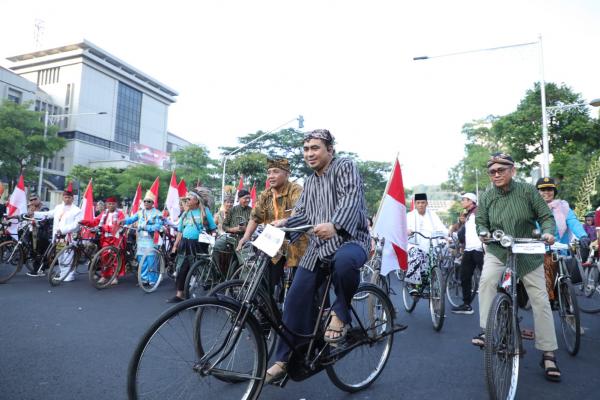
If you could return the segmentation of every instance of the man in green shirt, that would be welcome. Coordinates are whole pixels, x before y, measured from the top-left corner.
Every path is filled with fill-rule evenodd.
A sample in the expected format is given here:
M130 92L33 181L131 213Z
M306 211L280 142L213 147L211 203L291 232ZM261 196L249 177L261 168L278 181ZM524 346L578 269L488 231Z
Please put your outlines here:
M476 224L478 233L500 230L514 237L531 238L538 222L542 231L542 238L549 244L554 244L555 221L551 211L533 185L514 181L515 169L513 159L507 154L495 153L487 163L488 173L494 186L482 195L476 217ZM535 347L543 352L543 366L547 380L560 381L560 374L554 356L557 345L554 322L546 288L543 260L543 255L531 254L518 254L517 259L517 273L524 285L529 296L533 312L535 333ZM479 299L480 327L485 330L488 314L497 289L498 282L505 269L507 251L497 243L492 243L487 246L479 289ZM485 342L484 334L473 337L473 344L481 346Z

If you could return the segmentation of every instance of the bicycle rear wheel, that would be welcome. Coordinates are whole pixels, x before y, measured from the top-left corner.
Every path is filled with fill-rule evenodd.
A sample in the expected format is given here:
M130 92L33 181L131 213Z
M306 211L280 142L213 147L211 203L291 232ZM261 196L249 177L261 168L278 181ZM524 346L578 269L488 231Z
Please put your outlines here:
M570 355L575 356L578 352L580 344L580 317L577 299L574 293L574 290L569 278L559 281L559 315L561 323L562 336L564 340L566 348Z
M157 289L165 273L165 261L163 253L156 249L151 249L148 253L143 256L138 266L137 274L138 284L143 291L150 293Z
M457 307L463 303L462 294L462 288L460 276L460 267L453 266L448 269L448 273L446 279L446 297L449 302L453 307Z
M406 312L411 313L415 308L418 301L419 297L410 295L410 287L409 289L408 284L404 279L405 271L401 270L397 274L401 277L400 282L402 294L403 305Z
M515 332L513 328L513 312L511 299L504 293L498 293L495 297L489 312L486 326L484 351L486 383L489 395L492 400L512 400L515 396L517 388L519 367L519 338L520 332Z
M60 250L53 259L48 271L48 277L49 283L53 286L58 286L70 275L75 271L78 259L77 249L76 246L68 245Z
M588 313L596 313L600 312L600 275L598 266L594 265L591 267L586 267L584 271L583 281L576 285L575 291L577 298L578 305L581 311Z
M336 351L340 351L340 358L333 364L326 368L327 374L331 381L340 389L349 392L355 392L367 388L376 380L383 370L391 352L393 341L393 331L394 309L387 295L379 288L371 284L361 284L356 292L362 295L352 300L351 313L353 320L344 342L340 343ZM347 353L343 351L349 349Z
M0 284L5 283L9 280L22 268L24 257L21 246L16 243L16 241L11 240L0 243Z
M121 255L118 249L113 246L107 246L99 250L92 259L89 270L89 279L92 285L97 289L103 289L109 286L117 276L119 271L119 267L121 264Z
M430 280L430 289L429 306L433 327L435 331L439 331L442 329L445 317L445 282L439 267L434 267L431 269Z
M255 319L250 314L243 325L237 320L240 307L214 298L204 298L191 300L180 303L163 313L146 332L137 346L128 367L127 391L129 399L160 399L175 398L184 400L202 398L214 400L224 400L237 399L252 400L259 396L262 386L267 362L264 341ZM197 347L199 342L203 344L202 348ZM222 356L223 360L214 365Z

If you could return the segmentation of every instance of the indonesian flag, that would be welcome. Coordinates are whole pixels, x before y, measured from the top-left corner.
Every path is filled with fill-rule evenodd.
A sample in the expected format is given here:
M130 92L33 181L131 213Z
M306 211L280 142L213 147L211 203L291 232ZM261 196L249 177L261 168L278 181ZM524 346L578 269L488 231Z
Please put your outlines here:
M170 183L165 204L166 209L169 211L169 218L174 224L178 219L181 211L179 204L179 194L177 180L175 171L173 170Z
M403 183L400 165L397 158L396 159L392 174L382 201L375 225L373 229L375 233L381 237L385 238L385 244L383 249L381 274L386 275L391 271L399 268L406 270L408 266L408 255L407 214L406 210Z
M10 197L7 206L7 215L10 216L19 215L27 213L27 204L25 190L23 175L20 175L18 183Z
M178 194L180 198L183 197L185 197L187 193L187 188L185 180L182 178L178 185Z
M27 206L25 190L24 181L22 174L19 178L18 183L10 197L7 206L7 216L13 216L22 214L27 213ZM7 230L16 240L18 231L18 223L10 221L11 223Z
M240 179L235 195L234 205L237 205L239 202L238 194L240 190L244 189L243 176L241 176Z
M95 213L93 201L93 195L92 180L91 178L84 193L80 207L83 213L83 220L88 221L92 221L95 217ZM94 235L86 230L82 230L82 238L87 239L91 239Z
M256 184L253 184L250 193L251 198L250 207L253 208L255 207L257 194L256 193Z
M139 182L136 191L131 207L129 214L131 216L137 213L140 207L140 204L142 200L142 191L141 182Z
M411 200L410 211L413 211L415 207L414 193L412 197L411 195Z
M158 209L159 199L159 177L157 177L149 190L154 196L154 204Z

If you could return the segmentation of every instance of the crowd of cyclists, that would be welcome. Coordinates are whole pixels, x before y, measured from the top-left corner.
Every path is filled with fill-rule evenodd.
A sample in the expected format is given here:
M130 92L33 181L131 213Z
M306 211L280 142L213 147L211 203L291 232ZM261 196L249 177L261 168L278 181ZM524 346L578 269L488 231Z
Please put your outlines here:
M265 224L281 227L313 226L312 233L286 243L281 251L271 259L268 274L269 292L272 296L289 269L296 272L286 297L282 321L295 332L307 335L313 327L313 315L307 311L306 302L322 286L324 263L331 268L335 300L328 307L329 315L322 339L333 347L344 341L352 327L351 303L360 282L361 269L374 254L361 179L353 161L335 156L333 135L327 130L316 130L306 134L303 147L305 160L314 173L304 179L304 188L290 179L290 163L285 159L269 159L266 166L269 186L251 206L250 192L243 189L223 199L221 207L213 213L210 208L213 202L210 190L200 187L189 190L180 200L181 214L175 221L157 208L156 197L151 191L147 192L138 211L129 216L118 207L118 198L111 196L98 203L97 217L83 220L82 210L73 203L74 193L68 187L63 193L63 202L51 210L45 209L36 194L29 197L28 213L22 217L19 231L9 231L16 222L4 219L0 259L0 283L5 283L25 264L31 277L45 277L52 262L60 266L59 282L75 280L79 259L61 250L78 236L97 252L90 264L96 263L94 274L88 274L95 287L103 288L118 284L128 271L137 272L139 286L155 288L170 264L176 292L166 302L181 303L189 296L189 277L200 257L209 254L224 279L233 275L232 269L248 263L248 255L242 251ZM534 238L536 228L542 240L551 245L556 241L566 245L576 242L581 251L581 269L573 262L568 264L572 282L583 280L598 249L596 223L600 216L590 212L581 224L565 200L557 199L557 182L549 177L540 178L535 186L515 181L515 163L508 154L497 153L490 157L486 167L493 185L478 198L473 192L461 194L462 211L458 222L448 229L428 206L427 193L414 194L415 209L407 214L407 234L409 238L408 266L400 276L410 296L424 296L424 282L428 280L430 253L434 247L427 238L436 236L435 243L453 249L463 301L450 309L455 314L474 314L472 303L478 290L481 332L471 339L474 346L484 347L488 339L485 335L489 309L506 263L505 249L488 238L495 231L521 238ZM561 374L554 351L558 348L552 315L559 302L556 291L557 260L548 253L544 255L522 254L517 257L517 272L527 291L534 318L534 331L522 331L524 339L529 335L542 354L541 366L548 381L561 381ZM288 361L297 339L290 338L278 343L273 363L265 372L265 383L280 383L288 374ZM220 282L206 278L203 288L207 292ZM17 252L15 246L3 243L30 243ZM475 271L481 280L472 282Z

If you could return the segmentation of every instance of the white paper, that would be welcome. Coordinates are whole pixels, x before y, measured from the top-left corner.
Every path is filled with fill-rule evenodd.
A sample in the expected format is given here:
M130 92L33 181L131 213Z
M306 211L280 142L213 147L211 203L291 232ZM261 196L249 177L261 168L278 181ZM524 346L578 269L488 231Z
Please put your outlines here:
M267 254L271 257L275 256L282 245L285 237L285 232L271 225L266 225L266 226L262 233L251 243L256 247Z
M214 246L215 242L215 238L205 232L201 232L199 235L198 240L198 242L203 243L210 244L208 245Z
M543 243L517 243L512 245L512 249L513 253L518 254L546 254L546 245Z

